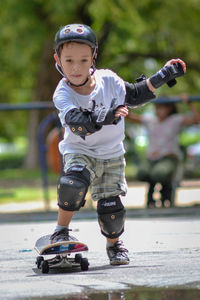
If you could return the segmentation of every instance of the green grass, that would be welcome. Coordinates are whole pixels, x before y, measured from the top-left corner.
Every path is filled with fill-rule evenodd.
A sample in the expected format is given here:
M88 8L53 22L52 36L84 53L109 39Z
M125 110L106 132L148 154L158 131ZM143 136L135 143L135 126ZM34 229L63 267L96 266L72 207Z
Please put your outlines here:
M0 204L10 203L11 202L18 203L36 201L42 201L44 200L44 196L42 187L37 187L25 186L21 186L17 188L8 189L10 190L1 188L0 191ZM56 195L56 186L54 187L49 187L49 196L50 200L55 200L57 196Z
M0 170L0 178L4 180L24 180L24 181L33 179L33 180L42 178L41 177L41 173L39 169L33 170L28 170L21 168L18 168L14 169L6 169ZM57 180L57 179L59 175L51 172L49 172L48 175L49 179L52 180Z
M40 170L36 170L14 169L5 169L0 171L0 204L12 202L23 202L36 201L40 201L44 200L44 194L43 190ZM48 175L48 179L51 184L49 187L49 196L50 200L56 199L56 187L58 178L58 174L50 173Z

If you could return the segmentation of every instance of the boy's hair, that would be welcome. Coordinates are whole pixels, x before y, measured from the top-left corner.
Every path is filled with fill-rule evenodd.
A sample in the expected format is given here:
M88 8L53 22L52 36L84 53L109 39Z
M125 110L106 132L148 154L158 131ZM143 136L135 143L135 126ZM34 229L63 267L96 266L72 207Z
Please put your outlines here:
M58 56L60 57L61 55L62 50L64 46L64 43L59 46L58 47L56 51Z

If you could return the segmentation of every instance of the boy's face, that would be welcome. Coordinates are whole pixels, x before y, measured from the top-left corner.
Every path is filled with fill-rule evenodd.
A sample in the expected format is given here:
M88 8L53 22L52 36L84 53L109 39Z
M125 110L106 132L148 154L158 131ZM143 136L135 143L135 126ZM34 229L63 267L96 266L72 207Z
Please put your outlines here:
M68 80L72 83L76 85L82 84L86 79L89 73L89 69L90 69L93 63L92 52L92 50L89 45L81 43L71 42L64 44L62 50L61 49L60 61L60 63L56 55L55 53L54 57L59 66L61 61L61 63L62 67L65 75L66 75Z

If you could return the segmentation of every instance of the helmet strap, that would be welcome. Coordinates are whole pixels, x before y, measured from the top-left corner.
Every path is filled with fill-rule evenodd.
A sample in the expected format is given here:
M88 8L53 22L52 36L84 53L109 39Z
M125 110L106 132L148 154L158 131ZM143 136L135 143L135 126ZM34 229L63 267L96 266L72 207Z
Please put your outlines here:
M66 77L61 67L56 63L55 62L55 66L58 72L64 77Z
M81 84L78 85L74 84L67 79L67 84L75 87L79 87L83 86L88 82L89 78L88 76L85 81Z

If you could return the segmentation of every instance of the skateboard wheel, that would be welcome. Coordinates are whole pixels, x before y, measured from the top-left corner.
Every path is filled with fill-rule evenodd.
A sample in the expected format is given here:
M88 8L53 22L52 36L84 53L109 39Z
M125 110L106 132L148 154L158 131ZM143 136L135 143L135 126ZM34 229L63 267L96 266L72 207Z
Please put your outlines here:
M81 263L82 255L80 254L76 254L75 257L75 262L77 263Z
M49 265L47 261L43 260L41 264L41 267L42 273L48 273L49 271Z
M38 270L40 267L43 260L44 262L44 258L42 256L38 256L36 259L36 263Z
M80 264L82 272L83 271L87 271L88 269L89 263L87 258L81 258Z

